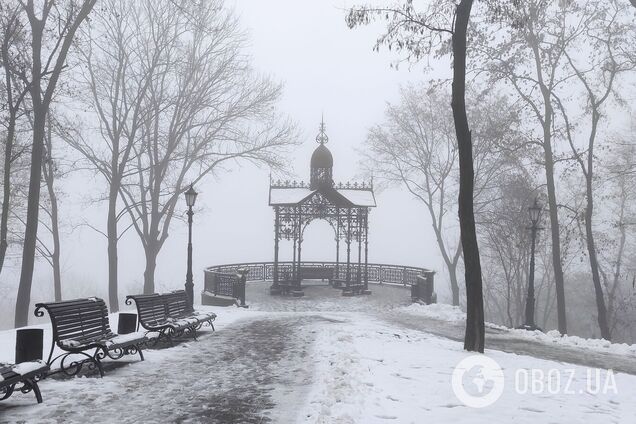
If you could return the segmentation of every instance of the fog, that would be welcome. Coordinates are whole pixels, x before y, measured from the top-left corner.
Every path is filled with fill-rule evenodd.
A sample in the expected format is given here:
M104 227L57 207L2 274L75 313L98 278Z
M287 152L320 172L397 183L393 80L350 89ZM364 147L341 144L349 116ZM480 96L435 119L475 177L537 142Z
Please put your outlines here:
M309 181L309 158L316 145L315 138L322 115L326 123L330 149L334 158L334 181L343 182L368 179L360 173L360 149L370 126L382 120L386 102L397 101L400 85L422 80L424 72L421 66L402 66L397 70L389 66L397 58L387 51L371 51L380 27L373 25L353 31L346 27L344 8L352 2L273 0L236 0L233 6L249 36L249 49L255 69L284 83L284 96L279 108L296 122L301 132L300 143L289 156L290 179ZM244 163L206 179L195 188L200 194L195 208L193 238L193 261L195 294L202 289L204 267L217 264L253 261L269 261L273 259L273 212L268 205L269 169ZM62 293L67 297L98 295L107 298L106 238L85 224L105 232L106 211L104 203L93 204L89 201L103 192L104 180L99 176L83 171L72 174L61 183L60 210L63 228L61 251L62 263ZM423 206L400 186L376 192L377 206L370 216L369 261L425 267L439 272L436 277L436 290L441 302L448 297L446 278L430 224L430 218ZM186 269L187 223L174 220L170 235L159 255L156 276L157 291L183 288ZM119 272L120 298L143 291L144 254L135 231L130 229L119 243ZM305 233L304 258L308 260L333 260L336 251L332 231L326 223L313 222ZM3 297L1 301L0 324L4 328L12 326L16 290L20 267L18 250L14 248L2 274ZM31 304L53 298L51 267L40 259L36 264ZM426 72L429 77L450 77L449 64L438 64L434 70ZM292 247L282 242L281 255L284 259ZM185 218L185 199L176 214ZM68 160L78 157L67 149Z

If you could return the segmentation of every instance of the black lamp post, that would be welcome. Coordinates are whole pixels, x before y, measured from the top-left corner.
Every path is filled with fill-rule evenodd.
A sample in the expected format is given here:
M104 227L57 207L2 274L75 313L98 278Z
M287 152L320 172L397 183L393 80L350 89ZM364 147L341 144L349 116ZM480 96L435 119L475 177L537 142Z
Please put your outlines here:
M188 207L187 216L188 214L188 236L187 259L187 270L185 288L188 300L188 307L191 312L193 309L193 301L194 297L193 290L194 282L193 284L192 263L192 233L193 211L192 209L195 203L198 193L194 190L191 184L189 188L185 193L186 202Z
M534 330L538 329L535 323L535 300L534 279L535 257L536 236L539 229L538 225L542 211L542 207L539 203L536 197L533 205L528 208L531 224L529 228L531 231L531 253L529 271L528 291L526 300L525 321L523 328L530 330Z

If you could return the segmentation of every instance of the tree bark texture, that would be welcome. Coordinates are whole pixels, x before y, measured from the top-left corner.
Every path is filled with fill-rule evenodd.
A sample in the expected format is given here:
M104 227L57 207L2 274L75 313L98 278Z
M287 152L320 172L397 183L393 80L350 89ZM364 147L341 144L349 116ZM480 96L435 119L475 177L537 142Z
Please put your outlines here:
M465 350L483 352L485 335L484 324L484 312L481 268L474 216L473 194L474 184L474 176L472 142L465 104L467 31L473 0L461 0L456 9L455 26L452 39L453 59L452 106L458 145L460 172L459 205L459 217L465 269L465 278L467 302L467 309L466 328L464 346Z

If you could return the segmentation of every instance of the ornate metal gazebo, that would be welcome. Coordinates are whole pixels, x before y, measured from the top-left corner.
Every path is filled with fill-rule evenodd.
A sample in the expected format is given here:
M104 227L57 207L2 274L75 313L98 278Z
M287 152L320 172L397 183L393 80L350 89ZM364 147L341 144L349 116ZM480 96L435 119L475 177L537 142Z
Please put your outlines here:
M328 141L323 120L320 125L316 140L319 145L312 154L310 166L310 181L308 185L303 182L277 181L270 180L269 205L273 207L275 215L274 228L274 256L273 281L270 291L273 294L290 291L295 295L302 295L301 284L303 277L310 278L307 274L329 279L343 286L344 294L369 293L368 288L368 217L370 209L376 205L372 182L335 184L333 180L333 157L326 145ZM302 267L301 255L304 230L315 218L327 221L334 230L336 244L335 261L334 267L326 270L330 275L320 274L311 269ZM293 259L291 263L279 264L279 245L281 240L291 241L293 246ZM341 262L341 241L345 242L346 262ZM357 261L352 264L352 246L355 242L353 255L357 254Z

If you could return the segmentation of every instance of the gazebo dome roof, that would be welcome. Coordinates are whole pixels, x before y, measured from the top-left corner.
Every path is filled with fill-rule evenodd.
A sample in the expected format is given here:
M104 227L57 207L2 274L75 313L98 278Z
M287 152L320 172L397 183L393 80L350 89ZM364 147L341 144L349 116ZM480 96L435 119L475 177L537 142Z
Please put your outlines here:
M332 155L330 151L324 144L320 144L314 151L312 155L310 164L311 168L333 168L333 159Z

